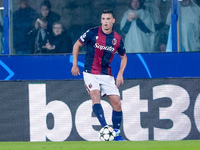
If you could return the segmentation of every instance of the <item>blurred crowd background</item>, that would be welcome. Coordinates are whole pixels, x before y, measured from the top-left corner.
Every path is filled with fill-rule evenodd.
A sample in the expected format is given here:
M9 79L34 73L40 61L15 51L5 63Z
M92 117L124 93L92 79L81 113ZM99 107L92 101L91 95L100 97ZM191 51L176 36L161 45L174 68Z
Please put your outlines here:
M9 38L10 42L10 54L38 54L53 53L51 54L60 53L71 53L73 45L80 36L91 27L99 26L101 24L100 19L100 15L103 10L108 9L112 10L114 12L116 20L114 27L115 30L125 39L128 34L124 33L122 29L122 19L126 12L130 9L130 5L133 0L83 0L45 0L49 2L50 6L47 7L48 11L55 14L50 17L54 19L49 19L42 16L44 11L42 7L42 3L44 3L44 0L13 0L15 1L10 1L10 34ZM147 49L149 50L140 51L139 48L129 52L142 52L165 52L169 33L169 28L166 27L166 23L167 17L171 10L172 2L171 0L135 0L139 1L140 5L144 5L143 9L148 12L151 20L153 20L154 26L151 28L149 27L150 32L145 32L145 36L148 35L147 40L155 44L152 48ZM19 12L21 2L27 2L28 7L31 7L33 11L28 15L31 15L32 19L27 21L19 15L24 15L22 11ZM27 43L23 41L27 41L30 42L33 49L29 49L28 53L23 53L26 47L20 46ZM53 23L57 23L61 24L54 27L59 36L64 31L65 35L59 38L53 31ZM46 21L48 26L40 30L40 23L38 23L39 19L45 24ZM43 43L36 44L36 42L40 41L40 36L46 40L44 45ZM67 49L59 50L56 49L57 45L61 47L67 47ZM31 23L29 22L32 21L32 26L27 28L27 22ZM28 38L22 35L22 32L28 33ZM86 49L84 47L81 49L81 53L85 53ZM56 40L60 41L51 45L51 42ZM67 45L62 45L67 43L60 40L64 38L66 42L68 41ZM141 20L148 28L149 24L145 24L145 21L141 19ZM3 1L0 2L0 7L3 7ZM200 2L196 1L194 2L198 6ZM40 49L35 47L40 44ZM163 43L166 47L162 48ZM0 24L2 21L1 17L0 17ZM25 39L20 41L20 37L21 38ZM3 12L1 9L1 16ZM2 29L0 25L0 32ZM45 39L46 34L47 38Z

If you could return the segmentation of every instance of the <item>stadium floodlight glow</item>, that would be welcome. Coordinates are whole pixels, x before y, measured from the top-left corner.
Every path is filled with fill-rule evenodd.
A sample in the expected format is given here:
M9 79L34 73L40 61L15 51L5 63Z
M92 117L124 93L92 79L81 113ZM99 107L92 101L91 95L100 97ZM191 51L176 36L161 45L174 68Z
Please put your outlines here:
M0 7L0 10L4 10L4 7Z

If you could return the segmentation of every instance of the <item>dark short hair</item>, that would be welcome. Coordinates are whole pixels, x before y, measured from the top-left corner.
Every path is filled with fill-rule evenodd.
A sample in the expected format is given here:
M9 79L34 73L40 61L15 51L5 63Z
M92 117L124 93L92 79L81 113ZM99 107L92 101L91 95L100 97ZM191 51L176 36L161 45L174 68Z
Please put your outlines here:
M104 14L110 14L114 17L112 18L115 18L114 14L112 10L105 10L101 13Z
M45 6L49 9L51 9L51 4L49 0L44 0L40 5L40 7Z

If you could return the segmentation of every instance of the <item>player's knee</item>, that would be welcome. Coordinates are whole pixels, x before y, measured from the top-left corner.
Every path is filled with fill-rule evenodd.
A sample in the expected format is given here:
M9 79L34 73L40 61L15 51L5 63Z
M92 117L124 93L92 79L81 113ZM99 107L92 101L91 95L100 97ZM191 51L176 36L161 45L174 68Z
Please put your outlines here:
M121 105L121 101L119 101L121 100L117 101L114 103L113 104L113 109L116 111L121 111L122 110Z
M94 90L89 93L92 100L93 104L100 103L100 92L98 90Z

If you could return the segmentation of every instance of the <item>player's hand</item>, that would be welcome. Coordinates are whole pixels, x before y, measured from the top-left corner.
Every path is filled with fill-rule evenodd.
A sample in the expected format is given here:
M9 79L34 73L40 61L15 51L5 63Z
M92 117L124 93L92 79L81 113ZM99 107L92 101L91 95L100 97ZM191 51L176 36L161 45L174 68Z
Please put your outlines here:
M117 78L116 79L116 86L118 87L122 84L124 83L123 76L118 74Z
M75 76L80 75L79 67L77 66L73 66L71 70L72 75Z

